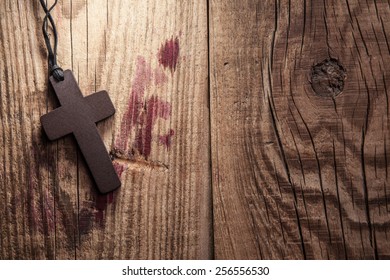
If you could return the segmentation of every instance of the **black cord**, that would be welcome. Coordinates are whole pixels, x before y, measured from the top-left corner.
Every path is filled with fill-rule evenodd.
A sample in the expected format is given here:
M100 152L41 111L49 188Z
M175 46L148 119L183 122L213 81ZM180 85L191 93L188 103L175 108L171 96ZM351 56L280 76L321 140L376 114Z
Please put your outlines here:
M54 4L48 9L47 5L44 0L40 0L40 3L43 9L46 14L43 21L42 30L44 37L46 46L48 51L49 69L51 75L58 81L64 81L64 76L63 69L57 65L57 54L58 36L56 26L52 17L51 12L56 5L59 0L55 0ZM52 31L54 38L54 46L52 47L49 36L48 31L48 23L50 23Z

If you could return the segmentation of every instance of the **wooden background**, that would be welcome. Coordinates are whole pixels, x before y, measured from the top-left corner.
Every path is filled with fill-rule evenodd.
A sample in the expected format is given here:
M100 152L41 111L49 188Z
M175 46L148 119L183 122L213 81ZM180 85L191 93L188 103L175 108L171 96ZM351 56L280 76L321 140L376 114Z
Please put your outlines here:
M104 89L108 91L117 111L115 116L97 125L122 182L120 189L109 195L98 195L71 136L50 144L42 133L39 117L57 106L53 93L48 90L47 55L41 31L43 13L37 1L0 0L0 259L325 259L390 259L390 189L387 151L390 147L389 92L390 86L390 5L388 0L329 0L319 1L297 0L201 0L197 1L155 0L60 0L53 13L59 32L58 64L73 71L85 95Z

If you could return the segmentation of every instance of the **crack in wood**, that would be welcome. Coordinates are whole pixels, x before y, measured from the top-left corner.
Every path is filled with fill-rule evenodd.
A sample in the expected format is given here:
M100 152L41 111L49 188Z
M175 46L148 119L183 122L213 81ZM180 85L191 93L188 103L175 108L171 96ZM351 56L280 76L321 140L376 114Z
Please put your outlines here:
M138 156L130 154L126 154L119 150L115 149L114 149L110 151L110 156L113 162L115 162L119 164L125 168L123 169L133 169L138 170L147 168L151 169L155 169L168 170L169 166L163 163L158 161L146 160L145 158Z

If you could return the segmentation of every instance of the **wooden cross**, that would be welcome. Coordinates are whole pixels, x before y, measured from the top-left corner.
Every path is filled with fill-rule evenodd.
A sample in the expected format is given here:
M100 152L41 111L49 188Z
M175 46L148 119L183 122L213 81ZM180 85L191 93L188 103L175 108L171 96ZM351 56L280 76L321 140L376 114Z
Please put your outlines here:
M120 181L116 173L111 160L96 127L96 123L114 114L115 109L106 91L100 91L84 98L72 73L70 70L64 71L64 81L57 81L51 76L50 81L61 105L62 106L46 114L41 117L41 122L45 132L50 140L55 140L70 134L74 135L91 173L98 188L101 193L106 193L112 191L120 186Z

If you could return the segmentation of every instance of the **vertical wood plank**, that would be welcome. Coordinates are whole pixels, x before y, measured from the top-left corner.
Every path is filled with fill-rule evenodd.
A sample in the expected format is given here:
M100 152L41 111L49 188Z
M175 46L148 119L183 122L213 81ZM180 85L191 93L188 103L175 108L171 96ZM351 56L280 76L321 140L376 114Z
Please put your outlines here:
M80 206L79 217L80 247L77 253L79 258L181 259L210 257L210 199L208 102L207 95L207 32L206 1L183 3L175 1L125 1L110 1L107 6L106 1L87 1L86 6L87 28L87 75L90 82L83 86L84 91L107 89L117 109L116 116L99 126L122 180L122 187L112 194L101 196L90 190L89 178L80 174L79 195ZM91 223L85 221L92 217Z
M389 145L388 107L389 63L389 7L387 1L283 1L226 1L212 0L210 4L211 114L215 247L216 258L315 259L362 259L389 258L388 228L390 217L388 209L389 191L387 152Z
M47 111L47 94L46 63L40 26L37 21L31 19L39 17L39 8L36 3L27 3L6 0L1 2L0 17L0 108L1 115L0 180L0 226L1 238L0 259L39 259L55 257L55 240L54 191L56 167L56 154L51 146L47 146L40 129L39 117Z

